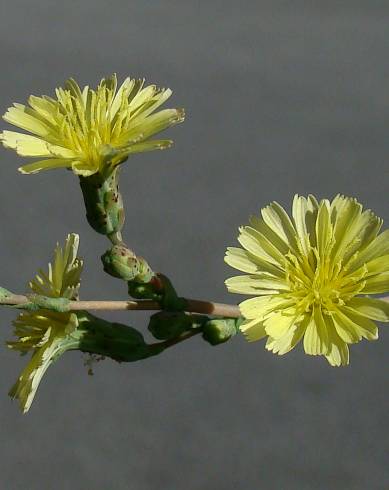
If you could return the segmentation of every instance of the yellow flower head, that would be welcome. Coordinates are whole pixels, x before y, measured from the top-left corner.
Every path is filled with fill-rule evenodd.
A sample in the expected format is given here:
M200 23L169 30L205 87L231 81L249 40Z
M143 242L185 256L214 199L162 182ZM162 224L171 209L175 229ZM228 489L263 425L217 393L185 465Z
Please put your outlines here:
M296 195L293 202L291 219L280 205L275 202L261 210L261 217L252 217L249 226L241 227L238 239L243 248L228 248L225 259L227 264L247 274L227 279L226 284L230 292L254 295L254 298L243 301L239 307L245 320L241 326L241 330L249 341L255 341L268 336L266 348L280 355L287 353L302 339L306 353L312 355L324 355L332 366L348 364L349 360L348 344L355 343L363 339L374 340L378 337L376 321L389 322L389 303L379 299L370 298L365 295L389 292L389 230L379 233L383 221L368 210L363 210L361 205L354 199L338 195L331 202L326 199L318 202L314 196L302 197Z
M33 134L35 136L11 131L3 131L0 137L5 147L15 149L20 156L39 158L39 160L23 166L19 170L23 173L29 174L52 168L71 168L77 175L90 176L110 164L114 167L127 159L130 154L171 147L171 140L148 140L151 136L173 125L183 121L185 112L181 109L167 109L155 112L171 95L171 89L159 89L152 85L144 87L144 80L126 79L117 90L117 78L115 74L110 78L102 80L95 91L87 86L82 89L73 79L67 81L64 89L60 88L56 89L56 99L46 96L39 97L31 96L28 101L29 106L14 104L3 117L5 121Z
M19 339L7 343L9 348L17 350L22 354L32 351L32 358L9 393L12 398L18 398L23 412L28 412L41 380L48 367L64 352L73 347L71 333L78 327L78 320L76 314L41 310L40 311L26 312L21 313L13 323L15 328L15 336ZM77 234L72 234L67 237L63 250L58 244L55 250L53 265L49 264L48 273L41 271L29 285L34 293L41 294L55 298L64 297L70 299L77 299L83 262L77 256L79 239Z

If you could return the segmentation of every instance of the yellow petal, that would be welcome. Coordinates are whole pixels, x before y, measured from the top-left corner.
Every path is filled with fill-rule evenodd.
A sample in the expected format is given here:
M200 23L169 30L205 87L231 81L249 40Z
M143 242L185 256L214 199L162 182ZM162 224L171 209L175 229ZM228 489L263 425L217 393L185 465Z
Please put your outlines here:
M37 135L43 137L47 136L51 132L47 124L35 117L34 117L26 112L28 109L24 106L20 104L15 104L15 107L9 108L3 118L6 122Z
M82 100L82 92L77 82L72 78L69 78L65 83L65 88L70 91L71 95L75 98L81 100Z
M330 365L335 367L349 364L349 349L347 343L340 338L336 332L334 325L328 329L329 335L329 343L330 345L328 353L325 356L330 364Z
M265 346L267 350L271 351L276 354L283 355L292 350L300 341L306 329L306 323L302 322L297 325L293 325L283 336L277 339L270 337L269 338Z
M267 225L287 244L289 248L297 252L298 250L296 236L296 231L289 217L283 208L276 202L274 202L269 205L261 210L262 217Z
M66 148L51 144L37 137L12 131L4 131L0 136L1 139L5 147L15 149L19 155L30 157L46 157L69 158L75 158L76 154L72 151Z
M389 322L389 302L378 299L371 298L367 297L355 297L350 300L347 304L348 307L354 310L361 315L376 321L385 322Z
M343 322L348 323L349 329L353 328L357 333L358 336L365 338L368 340L376 340L378 337L378 330L377 326L373 321L357 312L347 306L343 306L338 309L343 316Z
M150 85L140 90L132 100L131 105L133 111L136 111L138 107L142 106L145 102L149 101L154 95L156 90L156 86L154 85Z
M181 123L184 119L185 113L183 109L166 109L150 116L146 120L141 119L138 123L133 125L129 130L120 135L120 141L124 144L128 141L141 136L142 140L160 132L175 124Z
M253 260L251 260L246 251L236 247L228 247L226 252L225 261L228 265L240 271L251 274L259 271L258 266Z
M265 328L268 335L274 339L278 339L287 333L288 330L292 328L295 324L297 320L297 316L294 308L290 308L285 310L281 312L277 312L267 318L264 322Z
M28 100L28 102L31 107L40 118L41 120L45 120L49 125L54 126L57 124L57 102L49 97L45 96L41 97L36 97L31 95Z
M331 205L331 209L335 223L334 228L335 243L332 254L334 260L341 259L346 262L356 251L364 248L375 238L382 224L382 220L374 215L370 210L363 211L362 205L354 199L338 195L333 201Z
M235 276L226 280L225 283L229 291L244 294L256 294L260 295L265 294L272 294L277 293L282 290L287 291L289 288L285 281L262 274L263 275L253 275Z
M59 344L54 340L39 348L34 354L14 385L9 392L9 396L14 399L18 398L21 408L24 414L29 410L43 376L53 361L60 348Z
M341 307L332 316L333 321L337 332L341 339L348 343L355 343L360 341L363 337L369 340L375 340L378 336L378 330L375 324L367 318L357 314L347 307Z
M19 155L24 156L29 156L34 157L41 156L50 156L47 142L39 138L33 136L11 131L4 131L1 135L1 139L5 147L15 149Z
M171 96L172 92L170 89L166 89L161 91L153 97L153 98L148 105L145 104L142 106L140 112L139 110L137 111L138 117L146 118L148 116L158 108Z
M354 271L358 269L367 263L379 257L389 254L389 230L386 230L379 235L366 247L359 251L348 261L347 266L347 270Z
M262 320L268 315L273 312L283 310L293 305L294 301L290 299L286 299L282 297L276 296L263 296L259 297L253 298L243 301L239 306L240 310L243 316L250 319L258 318Z
M244 335L247 341L251 342L256 341L261 339L267 335L265 328L262 322L258 319L253 319L255 320L251 320L243 322L239 328Z
M325 319L322 314L321 309L322 308L314 307L311 317L305 332L304 339L304 349L307 354L312 355L327 354L329 349L328 330L327 324Z
M316 233L317 249L320 257L325 257L328 253L333 242L333 230L330 217L330 204L328 200L322 200L320 203L316 224Z
M365 278L365 286L362 291L363 293L368 294L377 294L384 293L389 291L389 272L384 272L371 277Z
M58 168L68 168L72 166L72 161L68 159L54 158L50 158L52 159L47 159L24 165L18 169L21 173L26 174L32 174L37 173L43 170L53 169Z
M132 90L135 85L135 80L131 79L127 77L122 84L118 90L112 102L110 110L110 113L112 120L119 110L120 107L122 103L122 97L127 93L131 93Z
M258 272L265 272L269 273L274 276L281 278L285 277L285 272L278 267L260 258L255 256L249 252L240 248L234 247L228 247L226 252L225 261L227 264L243 272L251 274Z
M156 150L163 150L169 148L173 145L173 140L151 140L149 141L145 141L128 146L123 148L123 154L128 155L130 154L146 152Z
M290 251L290 246L275 232L265 222L262 217L252 216L249 218L250 227L246 227L249 231L254 230L260 235L257 235L263 247L264 247L266 251L269 246L271 250L275 248L278 254L285 255Z
M302 252L306 255L308 255L311 246L315 246L316 242L315 235L316 235L315 224L317 218L318 204L314 196L308 196L308 198L296 195L294 197L292 208L292 213L296 230L300 240ZM313 237L313 243L309 242Z
M65 297L69 299L76 299L80 283L80 277L82 272L83 262L77 256L79 241L79 236L73 233L68 235L63 248L58 243L55 249L53 264L49 264L49 271L47 275L41 270L34 280L30 282L31 289L36 293L51 297Z
M243 248L262 261L271 263L272 264L279 268L283 268L285 263L285 256L289 250L284 244L282 249L280 249L271 241L259 231L256 229L247 226L240 228L238 239L239 242Z
M74 161L72 162L71 163L71 167L74 173L81 176L86 177L90 176L94 174L99 171L99 167L92 162L91 163L83 161Z

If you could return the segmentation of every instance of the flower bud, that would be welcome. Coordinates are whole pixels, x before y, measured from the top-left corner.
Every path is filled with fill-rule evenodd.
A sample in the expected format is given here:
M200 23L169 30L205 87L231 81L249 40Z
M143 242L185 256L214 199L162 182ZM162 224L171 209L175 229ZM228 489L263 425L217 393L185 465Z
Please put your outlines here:
M147 263L143 258L137 256L123 244L119 245L115 245L109 250L102 255L101 259L103 263L104 271L114 277L128 281L133 281L141 283L148 283L154 275L153 272Z
M237 323L236 319L227 319L214 319L209 321L204 325L203 330L203 339L210 343L212 345L217 345L223 343L227 341L237 333Z

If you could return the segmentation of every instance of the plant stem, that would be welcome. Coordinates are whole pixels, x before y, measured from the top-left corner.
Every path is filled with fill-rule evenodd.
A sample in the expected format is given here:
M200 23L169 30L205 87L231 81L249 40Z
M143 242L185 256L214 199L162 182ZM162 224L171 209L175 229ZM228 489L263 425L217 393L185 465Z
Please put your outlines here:
M96 311L100 310L111 311L140 310L162 310L161 305L157 302L149 300L116 300L112 301L69 301L69 307L68 311ZM190 299L186 299L187 305L186 312L212 315L233 318L241 316L238 306L234 305ZM23 309L23 305L31 304L31 299L23 295L9 295L8 297L0 299L0 305L15 306Z
M149 348L153 349L154 348L155 348L159 350L161 348L165 349L169 347L173 346L186 340L202 332L202 328L198 327L184 333L177 337L167 340L160 342L149 344Z
M91 300L89 301L69 301L69 307L67 311L124 311L129 310L148 311L157 311L162 309L160 303L149 300L105 300L99 301ZM236 305L191 299L185 299L187 305L185 310L188 312L233 318L239 318L241 314L238 306ZM0 305L13 306L23 309L23 306L31 304L29 297L22 295L15 295L11 294L6 298L0 298ZM389 302L389 297L383 297L382 300Z

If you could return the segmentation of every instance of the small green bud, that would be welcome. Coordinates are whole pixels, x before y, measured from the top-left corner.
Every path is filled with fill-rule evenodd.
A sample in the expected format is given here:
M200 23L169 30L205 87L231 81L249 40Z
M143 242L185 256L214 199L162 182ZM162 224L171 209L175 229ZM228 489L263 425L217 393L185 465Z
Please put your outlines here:
M223 319L214 319L209 321L204 325L203 330L203 338L212 345L217 345L223 343L227 341L237 333L237 323L236 319L230 319L227 318Z
M87 177L80 176L80 184L84 199L86 210L86 216L89 224L98 233L109 236L121 231L125 218L122 197L118 187L118 167L113 167L107 166L104 170Z
M200 327L207 321L207 317L199 315L191 315L180 312L168 312L162 311L152 315L149 322L148 329L156 339L163 340L168 340L177 337L186 331Z
M150 267L144 259L137 256L123 244L115 245L109 250L102 255L101 259L103 263L104 271L114 277L128 281L133 281L141 283L148 283L152 278L154 274Z

